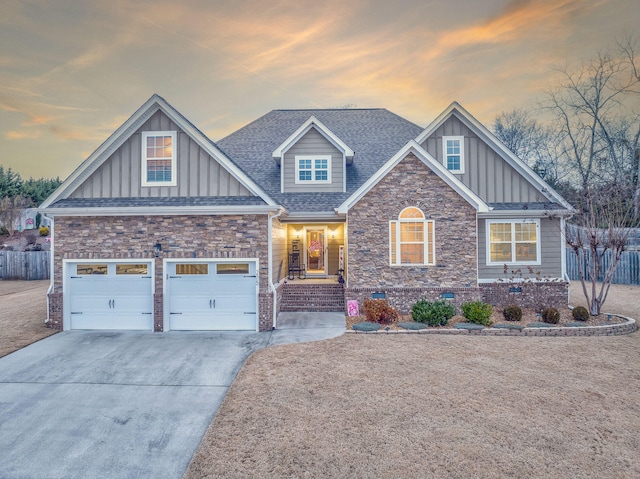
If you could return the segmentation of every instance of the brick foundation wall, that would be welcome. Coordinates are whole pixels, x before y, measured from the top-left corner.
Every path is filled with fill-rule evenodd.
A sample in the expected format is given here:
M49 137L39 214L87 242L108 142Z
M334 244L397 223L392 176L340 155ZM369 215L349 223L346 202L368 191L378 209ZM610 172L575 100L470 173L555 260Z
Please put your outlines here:
M407 288L460 287L475 287L477 275L477 252L476 209L472 206L413 155L409 154L356 204L348 211L348 226L349 230L347 284L349 288L394 288L400 286ZM390 266L389 261L389 221L396 220L403 209L410 206L421 208L427 220L434 220L436 266Z
M419 300L424 298L430 301L440 300L443 293L454 293L454 299L447 299L459 309L462 304L466 302L481 299L481 293L480 289L475 287L469 288L442 288L435 287L431 288L386 288L382 289L368 288L349 288L345 289L345 308L348 300L357 300L360 307L360 312L363 313L363 304L365 299L372 298L372 293L385 293L385 298L391 306L397 309L400 314L410 314L412 305Z
M270 330L273 324L271 295L268 291L268 215L242 215L188 216L55 217L54 281L54 289L50 298L55 296L56 300L50 302L51 328L62 329L62 293L62 259L154 259L154 246L158 241L162 246L160 257L155 259L154 331L163 331L163 303L162 298L164 258L259 258L259 322L261 330Z
M47 325L49 327L56 330L63 330L63 297L62 293L48 293L49 317L49 321Z
M480 284L480 288L483 301L497 307L504 307L511 304L515 304L523 308L531 308L540 310L546 307L554 307L558 309L566 308L568 306L569 284L565 282L522 282L520 283L494 283ZM509 291L512 289L519 289L519 292Z

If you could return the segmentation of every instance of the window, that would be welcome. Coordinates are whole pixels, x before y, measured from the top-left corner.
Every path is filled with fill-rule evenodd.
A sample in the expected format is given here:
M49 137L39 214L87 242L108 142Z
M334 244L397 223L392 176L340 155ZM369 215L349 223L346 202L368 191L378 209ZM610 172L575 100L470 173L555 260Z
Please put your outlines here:
M122 264L116 264L116 275L148 275L148 264L140 264L124 263Z
M507 264L511 263L524 264L540 264L539 219L529 220L488 221L487 236L487 264Z
M108 266L105 262L105 264L78 264L76 267L76 271L77 275L108 275Z
M208 275L209 271L208 264L204 263L176 263L176 274L181 275Z
M295 179L295 183L331 183L331 156L296 156Z
M177 185L176 178L176 132L167 131L165 132L142 132L142 186L173 186Z
M216 265L216 274L220 275L225 274L238 274L249 275L249 264L247 263L232 264L224 263L220 263Z
M460 136L445 136L443 139L443 163L446 168L453 173L460 174L464 173L464 137Z
M401 212L397 220L390 221L390 265L435 265L435 260L434 247L435 243L434 239L434 221L425 219L424 213L420 209L413 207L408 207Z

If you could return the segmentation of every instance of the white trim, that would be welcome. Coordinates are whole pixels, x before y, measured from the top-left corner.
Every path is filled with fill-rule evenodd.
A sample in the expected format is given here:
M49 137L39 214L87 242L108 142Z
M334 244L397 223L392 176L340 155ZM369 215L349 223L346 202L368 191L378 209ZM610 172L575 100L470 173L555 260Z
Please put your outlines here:
M264 205L248 205L244 206L189 206L155 207L151 206L129 207L98 207L50 208L41 211L52 216L146 216L171 215L215 215L252 214L267 214L272 211L276 211L282 207Z
M566 267L567 258L566 257L566 221L564 217L560 217L560 237L561 259L561 278L568 278Z
M141 134L141 187L168 186L177 186L177 152L178 148L177 141L177 131L142 131ZM148 162L155 160L152 158L147 158L147 148L146 144L149 137L171 137L171 157L169 158L171 162L171 181L148 181Z
M485 219L486 261L486 266L501 266L505 264L510 265L541 265L541 241L542 243L540 220L539 218L527 219L522 218L518 219ZM491 245L490 228L492 224L511 224L511 255L512 261L502 261L492 262L490 249ZM516 254L515 224L536 224L536 261L515 261Z
M431 122L415 140L417 143L421 144L430 136L453 114L480 137L484 141L490 146L496 149L503 159L534 186L542 195L549 197L561 205L570 212L574 212L574 208L557 192L531 169L525 162L520 159L512 152L480 122L475 118L457 102L454 101L435 119ZM568 214L565 210L564 214Z
M274 219L278 219L284 212L284 209L280 209L273 215L269 214L268 225L268 282L267 280L268 287L272 294L272 329L277 328L277 287L273 282L273 223Z
M170 310L169 306L170 294L168 286L169 275L168 271L167 264L172 263L230 263L251 262L255 263L256 285L255 291L256 297L256 323L255 332L259 331L260 308L259 293L260 277L259 258L252 257L252 258L192 258L163 258L163 332L170 331Z
M312 115L281 144L273 151L272 156L276 162L279 164L285 153L303 136L312 128L314 128L344 154L347 159L352 159L354 155L354 151L327 127L314 116Z
M412 153L451 187L479 212L489 212L490 208L484 201L449 171L439 162L415 141L411 140L397 153L346 200L335 210L338 214L344 214L387 175L401 161L409 154Z
M148 272L148 276L150 276L150 292L152 308L152 318L150 331L154 332L155 319L153 312L153 308L155 288L155 261L151 258L127 258L113 259L91 258L81 258L77 259L62 259L62 280L63 302L63 330L66 331L70 329L71 315L70 305L71 295L67 279L69 271L69 264L93 263L105 263L109 264L120 263L130 263L134 264L138 263L142 263L150 265ZM51 258L52 264L55 259L52 254Z
M332 169L331 167L332 159L331 155L295 155L295 184L332 184ZM311 180L302 180L299 178L300 166L300 161L311 161L311 170L304 169L303 171L311 171ZM327 174L327 180L319 180L315 179L316 173L318 171L326 171L322 168L316 170L316 161L318 160L327 162L327 166L326 170Z
M207 153L219 163L237 180L253 194L261 198L269 205L276 205L275 201L256 183L252 180L202 133L164 99L155 93L124 123L87 158L39 207L42 211L58 200L67 198L92 174L154 114L160 110L166 115Z
M448 169L451 173L456 174L464 174L465 170L465 140L464 136L442 136L443 162L443 166ZM447 141L458 141L460 151L458 156L460 157L460 168L456 169L452 169L448 168L448 160L449 156L456 156L447 154Z

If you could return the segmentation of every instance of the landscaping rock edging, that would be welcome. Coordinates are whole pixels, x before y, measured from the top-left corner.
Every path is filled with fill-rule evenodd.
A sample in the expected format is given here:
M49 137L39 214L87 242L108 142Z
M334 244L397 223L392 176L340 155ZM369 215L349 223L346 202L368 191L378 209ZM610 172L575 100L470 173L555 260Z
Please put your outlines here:
M612 315L626 320L626 323L606 325L575 327L577 326L557 327L558 326L545 327L525 327L521 329L494 328L490 327L476 330L447 328L430 328L415 330L388 330L382 329L375 331L365 331L347 330L346 333L357 334L437 334L462 335L505 336L560 336L564 337L579 336L609 336L629 334L634 332L638 329L637 324L635 319L620 315L612 314Z

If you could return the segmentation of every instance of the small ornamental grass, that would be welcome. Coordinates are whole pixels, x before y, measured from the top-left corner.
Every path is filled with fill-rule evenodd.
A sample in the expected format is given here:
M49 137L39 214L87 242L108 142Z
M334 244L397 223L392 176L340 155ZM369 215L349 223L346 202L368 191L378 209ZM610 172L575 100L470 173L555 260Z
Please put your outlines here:
M588 311L585 307L581 306L576 306L572 311L572 316L574 320L579 321L587 321L589 318L589 313Z
M469 322L486 326L489 326L493 323L490 319L493 312L492 306L481 301L466 302L461 307L463 315L467 320Z
M424 323L430 326L443 326L447 324L449 320L454 316L456 312L455 307L448 302L443 300L432 302L430 302L425 299L421 299L414 304L411 309L412 315L412 319L417 322Z
M506 321L521 321L522 317L522 309L517 305L510 305L505 307L503 311L503 316Z
M389 324L395 322L399 319L399 314L397 310L389 305L387 301L383 299L364 299L363 307L367 320L368 321L383 324Z

